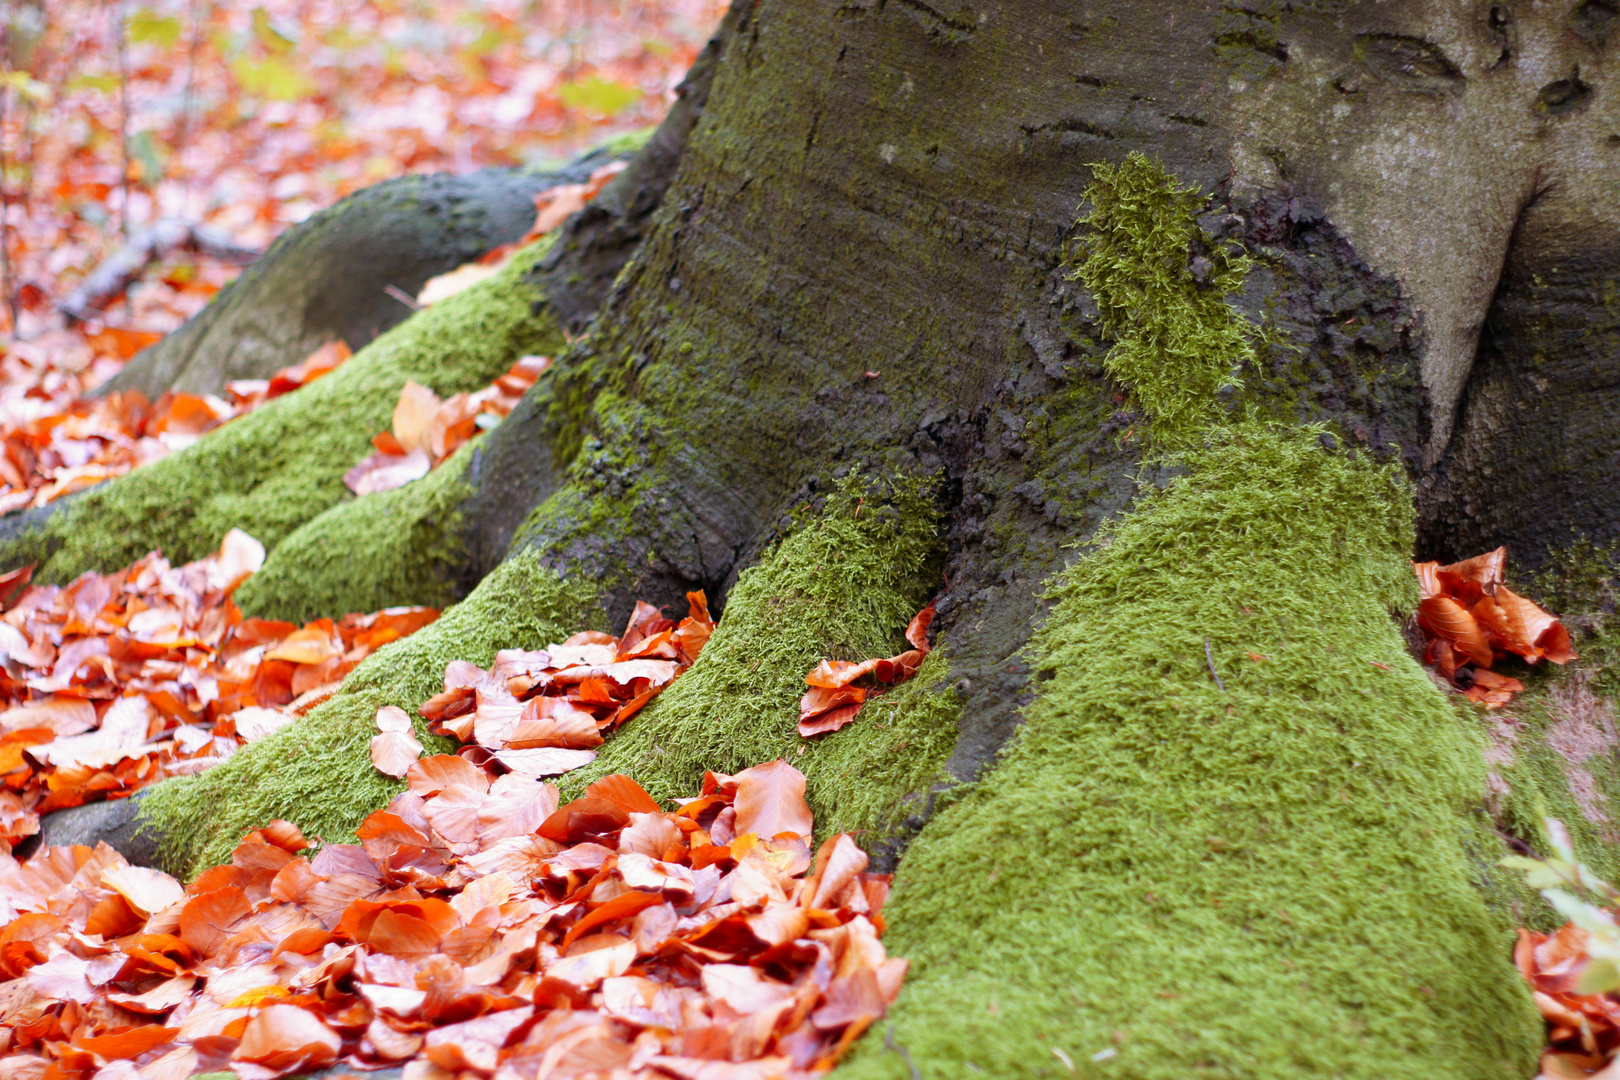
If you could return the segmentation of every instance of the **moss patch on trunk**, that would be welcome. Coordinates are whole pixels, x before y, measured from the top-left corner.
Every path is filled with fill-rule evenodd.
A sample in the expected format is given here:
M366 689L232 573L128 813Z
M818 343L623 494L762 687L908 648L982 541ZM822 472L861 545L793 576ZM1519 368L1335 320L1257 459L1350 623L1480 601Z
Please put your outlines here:
M369 438L388 427L400 388L408 379L426 384L442 395L482 388L524 353L558 351L565 342L544 310L542 296L523 275L548 241L541 241L518 255L502 273L417 315L376 340L333 373L205 436L190 448L89 491L49 518L42 529L22 533L0 544L0 567L41 562L37 578L60 583L88 569L113 570L156 548L178 563L211 552L230 528L241 527L272 549L297 527L349 496L341 476L370 451Z
M604 629L604 619L591 584L565 582L531 553L507 560L481 582L471 595L424 630L378 651L351 674L340 693L285 729L240 751L223 764L196 778L166 781L143 800L142 816L159 835L162 860L169 871L184 878L227 858L242 835L277 817L296 822L310 837L343 843L368 814L384 805L403 785L374 769L368 750L378 708L397 704L413 715L421 702L442 689L446 663L459 658L488 667L499 648L537 648L582 629ZM428 735L418 718L417 735L432 753L449 751L448 741Z
M908 794L928 792L955 744L955 707L945 649L934 650L915 679L869 701L855 722L837 732L807 740L795 730L806 675L824 658L857 660L902 650L904 626L941 583L936 506L926 483L902 478L878 485L848 478L822 509L739 577L715 633L692 668L610 740L595 763L565 778L565 792L576 792L606 772L626 772L659 798L694 795L705 769L731 772L781 756L808 775L808 797L820 833L855 830L870 847L890 838Z
M1479 819L1485 772L1478 721L1451 706L1407 652L1389 611L1412 605L1410 490L1401 474L1322 452L1314 431L1250 427L1224 433L1182 459L1190 472L1150 495L1054 583L1055 609L1031 649L1046 682L990 780L931 822L901 864L888 945L915 965L897 1012L895 1036L926 1074L971 1062L989 1076L1064 1075L1054 1048L1078 1063L1081 1075L1259 1077L1522 1077L1534 1069L1542 1025L1510 960L1512 920L1490 906L1475 881L1488 872L1469 852L1495 850ZM849 1074L903 1076L905 1066L873 1044Z

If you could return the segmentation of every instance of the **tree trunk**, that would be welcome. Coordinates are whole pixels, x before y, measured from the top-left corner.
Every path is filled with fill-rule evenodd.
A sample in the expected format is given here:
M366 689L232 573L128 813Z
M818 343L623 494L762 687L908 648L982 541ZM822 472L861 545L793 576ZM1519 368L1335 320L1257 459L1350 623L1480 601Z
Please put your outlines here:
M290 617L464 597L438 623L371 659L307 719L196 780L163 785L141 804L174 866L197 869L271 815L335 839L392 793L364 752L378 705L415 706L437 689L444 664L620 623L637 597L668 605L701 586L724 612L704 657L565 786L625 770L661 798L693 791L701 774L785 755L806 773L819 829L852 829L897 872L889 944L915 962L889 1038L868 1040L846 1071L859 1075L925 1075L1102 1075L1523 1077L1533 1070L1543 1027L1510 961L1513 926L1551 917L1497 862L1505 835L1539 847L1545 814L1562 817L1599 873L1620 868L1609 797L1618 793L1606 666L1616 647L1594 618L1583 665L1533 683L1511 709L1487 717L1435 685L1408 652L1400 622L1416 597L1408 559L1510 543L1567 611L1607 604L1620 498L1613 476L1611 277L1617 238L1605 39L1613 5L1218 4L736 0L686 102L603 204L512 270L385 333L335 374L3 538L6 563L39 557L51 579L122 562L155 544L189 558L239 524L271 546L269 562L238 596L245 612ZM406 376L447 392L476 384L595 316L512 417L423 481L384 495L347 500L335 479L360 456ZM879 699L850 727L807 743L793 730L805 673L819 660L893 649L908 616L938 592L940 642L917 681Z

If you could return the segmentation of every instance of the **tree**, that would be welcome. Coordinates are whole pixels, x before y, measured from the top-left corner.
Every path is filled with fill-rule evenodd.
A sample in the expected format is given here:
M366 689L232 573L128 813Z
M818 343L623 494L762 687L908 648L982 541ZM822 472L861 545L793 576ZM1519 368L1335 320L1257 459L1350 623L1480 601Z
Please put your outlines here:
M1504 720L1459 707L1409 655L1398 613L1412 610L1411 555L1454 557L1503 542L1563 605L1596 612L1617 532L1611 407L1616 233L1606 42L1615 6L1097 3L737 0L670 119L603 198L501 275L391 329L336 373L131 476L4 527L5 563L39 560L48 579L121 564L153 547L191 558L240 525L272 548L267 566L237 597L247 612L295 618L407 602L458 602L437 624L371 660L305 721L196 780L162 786L141 804L173 867L197 869L273 815L337 837L389 794L363 749L379 705L414 706L438 689L444 663L621 622L637 597L668 605L701 586L725 613L702 661L624 729L571 787L623 770L661 797L690 793L702 772L786 755L807 774L819 826L855 830L898 871L889 942L915 965L888 1039L867 1039L855 1075L1086 1073L1140 1076L1527 1076L1543 1029L1509 956L1515 922L1548 918L1497 860L1512 844L1544 847L1543 815L1562 817L1600 873L1615 866L1613 719L1602 693L1611 639L1591 620L1587 666L1535 684ZM563 355L508 421L422 482L351 500L339 483L410 377L445 393L478 387L526 351ZM919 676L836 734L803 744L793 727L804 675L823 656L878 655L936 592L941 642Z

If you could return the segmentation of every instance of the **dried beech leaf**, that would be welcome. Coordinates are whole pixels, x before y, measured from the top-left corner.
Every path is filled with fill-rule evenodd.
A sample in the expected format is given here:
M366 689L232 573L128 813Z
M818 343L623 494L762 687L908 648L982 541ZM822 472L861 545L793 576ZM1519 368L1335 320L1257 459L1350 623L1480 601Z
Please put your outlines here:
M385 775L398 778L405 777L409 771L419 760L423 751L423 746L410 731L386 730L373 737L370 742L370 753L374 766Z
M1457 601L1447 596L1438 596L1420 601L1417 616L1420 626L1433 635L1447 641L1473 663L1487 667L1491 664L1493 656L1489 641L1472 614Z
M753 833L765 839L786 833L808 839L812 833L813 818L805 801L806 777L785 761L779 759L762 765L756 765L736 775L737 793L735 801L738 834Z

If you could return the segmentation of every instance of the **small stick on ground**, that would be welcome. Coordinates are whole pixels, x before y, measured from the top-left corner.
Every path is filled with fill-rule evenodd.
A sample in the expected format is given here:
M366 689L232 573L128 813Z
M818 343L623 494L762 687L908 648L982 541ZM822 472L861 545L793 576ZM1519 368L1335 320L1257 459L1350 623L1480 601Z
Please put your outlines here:
M886 1048L900 1055L910 1070L912 1080L921 1080L921 1074L904 1047L894 1042L893 1037L894 1027L892 1023L886 1031L884 1043Z
M1215 668L1213 661L1210 641L1207 635L1204 638L1204 648L1208 669L1218 687L1223 693L1227 692L1222 681Z

